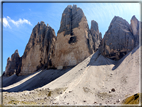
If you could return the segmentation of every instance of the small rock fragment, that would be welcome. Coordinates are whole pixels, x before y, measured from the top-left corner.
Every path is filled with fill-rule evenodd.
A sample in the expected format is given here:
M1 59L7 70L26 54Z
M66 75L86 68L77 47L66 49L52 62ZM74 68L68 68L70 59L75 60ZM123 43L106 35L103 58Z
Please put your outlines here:
M82 102L87 102L85 100Z
M115 92L115 89L113 88L110 90L113 92Z
M120 101L120 99L119 99L115 102L119 103Z

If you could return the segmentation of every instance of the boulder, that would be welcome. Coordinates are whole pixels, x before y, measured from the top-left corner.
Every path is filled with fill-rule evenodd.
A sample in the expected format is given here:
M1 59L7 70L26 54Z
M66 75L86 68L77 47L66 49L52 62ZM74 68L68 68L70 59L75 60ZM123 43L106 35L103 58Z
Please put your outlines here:
M92 34L91 36L88 25L87 20L82 10L83 9L81 9L75 5L72 6L70 5L66 7L62 15L60 28L57 34L57 40L55 44L55 56L52 60L53 63L57 69L61 69L65 67L72 66L73 66L81 62L82 61L94 52L93 48L91 48L90 42L91 42L90 38L92 38ZM93 42L92 43L93 45Z
M101 51L102 55L106 56L107 57L115 60L119 60L121 58L126 54L132 50L135 46L136 43L135 38L130 29L130 26L128 22L120 17L116 16L115 16L111 22L109 27L103 38L101 46ZM135 34L135 31L134 32Z
M20 58L19 54L17 49L14 53L15 54L12 54L11 58L9 57L8 56L7 63L4 75L6 76L10 76L17 72L17 70L21 60L21 56Z
M20 72L19 75L27 75L32 73L38 70L44 68L42 69L53 67L51 60L51 58L54 54L54 45L56 38L55 34L54 29L53 29L49 26L47 24L47 27L43 21L42 21L39 23L34 27L28 43L25 50L23 55L22 58L22 62L20 66L19 65L19 69L18 71Z

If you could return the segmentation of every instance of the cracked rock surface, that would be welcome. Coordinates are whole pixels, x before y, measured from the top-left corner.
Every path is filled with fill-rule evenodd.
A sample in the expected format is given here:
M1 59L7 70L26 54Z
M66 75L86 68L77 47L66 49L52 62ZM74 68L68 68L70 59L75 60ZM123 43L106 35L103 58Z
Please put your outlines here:
M42 68L45 68L52 67L52 65L51 58L53 54L54 56L54 43L56 39L56 38L55 34L54 29L53 29L49 26L47 24L47 27L43 21L42 21L39 23L34 27L28 43L25 50L23 55L22 58L21 70L19 74L20 75L27 75L32 73Z
M20 57L17 49L14 53L14 54L11 55L11 59L10 56L7 60L7 64L6 69L4 75L6 76L10 76L14 74L15 73L17 73L18 67L21 62L21 57Z
M109 27L107 31L104 36L103 40L102 41L102 55L106 56L107 57L115 60L119 60L120 59L133 49L138 45L138 42L139 40L137 36L138 36L136 32L136 36L132 34L135 34L134 29L133 26L135 26L133 22L136 20L136 26L138 26L137 20L132 17L131 22L131 26L129 25L129 23L125 20L120 17L116 16L115 16L111 22ZM132 28L132 30L130 30L130 27Z
M53 63L57 69L61 69L68 66L72 66L76 65L82 61L90 55L95 51L96 51L96 48L98 48L98 44L95 48L95 42L97 43L97 37L95 37L95 31L97 27L98 30L98 25L95 25L95 29L92 27L91 31L89 29L88 25L87 20L82 10L83 9L81 9L75 5L72 6L70 5L66 7L62 15L61 23L60 28L57 35L57 40L55 44L55 58L53 58ZM90 32L91 32L94 34L93 36ZM98 42L99 45L101 43L99 42ZM99 32L97 31L96 31L97 33ZM99 35L98 33L97 36ZM93 26L93 24L91 25Z

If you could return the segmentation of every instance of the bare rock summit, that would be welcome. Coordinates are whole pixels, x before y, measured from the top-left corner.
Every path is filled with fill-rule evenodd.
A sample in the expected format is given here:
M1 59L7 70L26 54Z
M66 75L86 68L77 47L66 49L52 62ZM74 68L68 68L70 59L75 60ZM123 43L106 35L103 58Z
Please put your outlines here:
M139 25L140 27L140 22L138 20L134 15L131 19L130 29L133 35L134 35L135 41L135 45L136 47L139 43L139 33L140 29Z
M57 69L61 69L64 67L73 66L81 62L82 61L94 52L93 48L91 46L91 39L93 45L92 35L90 35L90 33L88 25L87 20L81 8L80 8L75 5L72 6L70 5L66 7L62 15L61 23L60 28L57 35L57 40L55 44L55 58L53 58L53 63Z
M92 20L91 23L90 35L89 33L90 37L89 35L90 39L89 37L90 41L90 45L93 51L96 52L98 49L102 40L102 35L100 31L99 33L98 23L96 21Z
M43 21L39 23L34 27L28 43L26 46L24 53L20 60L16 73L18 75L27 75L33 73L38 70L43 69L55 68L59 69L63 69L63 67L74 66L82 61L96 51L99 47L102 37L101 38L101 33L99 31L97 22L93 21L91 23L91 29L89 29L86 17L81 9L75 5L71 6L72 5L68 5L65 9L62 15L61 21L60 28L58 31L57 38L55 35L54 29L47 25L47 27ZM7 70L10 71L10 68ZM8 61L10 60L9 58Z
M135 31L135 26L138 26L134 24L133 23L133 17L132 19L132 23L131 25L133 33L131 32L129 23L125 20L120 17L116 16L115 16L111 22L109 27L107 31L104 36L103 40L102 41L101 53L105 56L112 59L117 60L119 60L121 58L133 49L134 49L136 42L137 42L135 37L132 33L137 34L137 31Z
M9 57L8 56L6 69L4 75L6 76L10 76L14 74L16 74L19 64L21 60L21 56L20 58L19 54L17 49L14 53L15 54L12 54L11 58Z
M43 68L43 69L47 68L52 67L52 65L51 58L54 53L54 45L56 38L55 34L54 29L53 29L49 26L47 24L47 27L43 21L42 21L36 25L33 29L31 36L25 50L23 55L22 58L21 70L19 74L20 75L27 75L32 73L38 70Z

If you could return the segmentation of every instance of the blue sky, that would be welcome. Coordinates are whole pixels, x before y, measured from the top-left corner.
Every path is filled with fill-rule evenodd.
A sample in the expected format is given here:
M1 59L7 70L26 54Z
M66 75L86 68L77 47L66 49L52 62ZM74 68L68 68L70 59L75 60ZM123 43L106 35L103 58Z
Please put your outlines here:
M138 3L3 3L3 71L5 71L5 69L7 62L7 58L11 56L15 51L17 48L21 57L22 56L24 52L26 45L27 44L31 34L33 28L38 22L43 21L46 23L44 24L48 24L55 30L56 36L60 26L61 17L64 10L67 6L67 5L71 5L75 4L82 9L87 19L89 27L90 29L91 20L94 20L98 22L99 27L99 31L104 35L108 28L110 23L114 16L119 16L126 20L130 23L131 18L134 14L136 16L139 21L140 19L140 4Z

